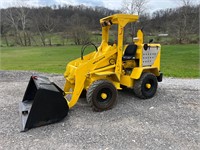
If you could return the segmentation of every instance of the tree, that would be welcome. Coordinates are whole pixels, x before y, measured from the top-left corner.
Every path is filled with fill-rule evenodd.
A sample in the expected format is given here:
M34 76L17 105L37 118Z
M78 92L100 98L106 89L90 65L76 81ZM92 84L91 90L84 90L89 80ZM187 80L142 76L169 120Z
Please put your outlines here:
M7 12L7 17L9 21L12 25L15 30L15 35L16 41L18 44L19 42L21 46L26 46L31 45L31 38L29 33L28 32L27 28L29 20L28 16L30 9L28 7L28 1L26 0L19 0L14 2L14 5L18 7L15 7L9 8L5 11Z
M136 14L140 16L144 14L146 10L146 7L149 1L150 0L124 0L122 4L122 9L120 10L124 13L129 14ZM136 32L136 25L135 23L131 23L130 26L130 36L133 37L134 37L134 36Z
M18 8L17 11L17 15L19 22L19 26L21 27L23 38L23 45L26 46L28 45L31 46L31 41L27 30L25 29L27 29L28 19L27 17L29 12L29 9L24 7L25 6L22 6Z
M124 13L131 14L135 14L140 15L144 13L146 11L147 7L146 7L149 1L150 0L124 0L122 4L122 12Z
M88 43L90 40L90 35L86 27L84 26L76 26L72 28L72 36L75 44L78 45L82 45Z
M23 47L23 42L20 34L19 25L19 17L17 15L17 9L15 8L8 8L8 10L7 8L5 12L6 14L6 18L8 19L8 23L11 24L11 28L13 28L15 32L15 39L16 43L22 45Z
M5 39L6 45L9 46L9 42L7 37L7 33L8 33L10 28L10 24L8 22L6 17L5 12L4 12L0 10L0 16L1 14L0 18L1 16L0 23L0 33L1 37Z
M187 35L191 34L192 30L196 28L198 23L198 16L192 15L191 15L193 8L193 1L191 0L181 0L177 1L181 7L175 11L178 13L178 17L173 21L173 27L177 29L176 30L175 32L178 39L179 44L181 44L185 42L189 43L189 36ZM192 21L191 19L192 16Z
M179 6L183 7L181 6L188 6L192 5L192 4L194 0L176 0L176 2ZM173 1L174 3L174 0Z
M32 32L33 32L35 31L38 35L39 36L43 46L46 46L45 35L43 24L43 16L41 12L43 10L39 9L36 9L38 10L34 10L32 13L32 19L34 23L32 26Z
M32 27L34 31L35 29L36 31L40 37L40 39L42 43L43 46L47 46L46 41L47 38L50 46L52 45L52 36L54 32L55 28L60 21L56 18L60 18L58 17L53 16L54 12L50 7L43 7L45 8L41 8L33 10L32 11L32 15L31 15L33 22L34 26Z
M50 8L46 8L43 15L44 15L43 18L43 26L49 35L48 34L49 45L52 46L52 41L51 37L52 39L52 34L56 26L56 22L60 22L54 18L56 17L53 17L53 15L54 11Z

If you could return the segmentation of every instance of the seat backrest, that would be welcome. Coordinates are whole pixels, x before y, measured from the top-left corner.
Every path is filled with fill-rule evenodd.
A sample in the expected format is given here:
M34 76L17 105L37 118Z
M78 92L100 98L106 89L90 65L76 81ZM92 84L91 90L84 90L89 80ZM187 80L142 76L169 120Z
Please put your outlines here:
M129 44L126 48L124 54L124 56L133 56L131 57L135 56L137 48L137 45L133 44Z

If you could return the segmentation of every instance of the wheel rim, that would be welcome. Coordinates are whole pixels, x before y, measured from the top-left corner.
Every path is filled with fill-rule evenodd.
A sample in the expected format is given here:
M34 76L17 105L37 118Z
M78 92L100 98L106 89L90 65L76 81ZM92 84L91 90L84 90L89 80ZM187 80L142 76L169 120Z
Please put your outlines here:
M109 103L109 101L112 97L112 93L111 95L112 91L108 88L103 88L100 90L99 91L97 95L97 101L100 103Z
M152 92L154 88L155 82L154 84L154 80L150 79L146 81L144 90L146 91L144 92Z
M151 88L151 84L147 83L146 86L147 89L150 89Z
M103 98L105 100L107 98L107 94L105 93L101 93L102 100Z

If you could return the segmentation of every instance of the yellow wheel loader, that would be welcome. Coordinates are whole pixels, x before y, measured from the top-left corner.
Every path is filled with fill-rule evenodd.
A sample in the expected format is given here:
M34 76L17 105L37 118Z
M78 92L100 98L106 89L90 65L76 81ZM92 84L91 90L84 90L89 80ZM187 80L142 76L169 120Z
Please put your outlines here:
M158 82L162 82L162 74L160 71L160 63L161 45L149 43L145 44L143 42L143 34L142 30L138 30L137 35L129 45L124 45L124 29L127 24L138 20L138 15L116 14L100 19L100 23L102 27L102 40L101 44L98 48L93 44L95 47L94 51L84 56L84 50L88 45L83 46L81 53L81 57L68 63L64 75L66 82L63 90L54 83L49 80L48 78L40 76L32 76L29 83L23 99L20 103L21 130L25 131L31 128L40 126L60 121L68 114L69 109L75 105L79 99L81 94L86 90L86 100L94 111L102 111L110 109L117 103L117 91L122 89L124 87L132 89L136 96L143 99L151 98L156 94ZM113 45L109 44L109 32L113 25L118 25L118 30L117 41Z

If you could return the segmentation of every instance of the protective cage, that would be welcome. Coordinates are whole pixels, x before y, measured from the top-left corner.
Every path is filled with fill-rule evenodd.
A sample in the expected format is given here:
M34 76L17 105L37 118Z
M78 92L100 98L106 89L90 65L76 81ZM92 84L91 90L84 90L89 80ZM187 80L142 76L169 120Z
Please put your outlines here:
M29 83L24 96L22 102L20 102L19 107L21 122L21 131L25 131L31 128L37 127L57 122L61 120L66 116L67 116L69 109L68 104L64 97L64 93L55 83L51 82L48 78L40 76L31 76Z

